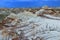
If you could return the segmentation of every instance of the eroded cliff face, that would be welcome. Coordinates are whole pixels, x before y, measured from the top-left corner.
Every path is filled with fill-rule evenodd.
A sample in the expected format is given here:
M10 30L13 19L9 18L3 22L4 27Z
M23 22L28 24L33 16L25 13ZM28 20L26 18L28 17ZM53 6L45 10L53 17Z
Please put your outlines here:
M30 12L26 10L22 12L21 10L20 12L17 13L13 13L13 12L11 13L9 12L9 15L7 15L4 19L4 20L2 20L2 22L0 23L0 40L60 40L60 17L57 17L55 15L57 15L55 14L56 12L53 13L53 15L49 14L50 13L54 11L50 11L51 9L49 9L46 11L46 9L43 10L42 12L41 9L38 11L35 12L33 11L32 13L31 11ZM48 10L50 10L48 11ZM31 10L31 9L30 9ZM49 11L50 11L50 12Z

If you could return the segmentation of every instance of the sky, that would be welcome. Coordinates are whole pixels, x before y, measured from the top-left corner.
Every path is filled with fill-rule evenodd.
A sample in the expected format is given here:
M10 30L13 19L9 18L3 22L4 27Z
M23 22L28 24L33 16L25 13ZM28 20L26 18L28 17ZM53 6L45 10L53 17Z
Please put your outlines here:
M12 7L16 7L14 8L19 7L39 7L47 5L47 6L56 7L60 7L60 0L0 0L0 7L9 7L7 8Z
M10 2L19 1L60 1L60 0L0 0L1 1L6 1Z

